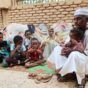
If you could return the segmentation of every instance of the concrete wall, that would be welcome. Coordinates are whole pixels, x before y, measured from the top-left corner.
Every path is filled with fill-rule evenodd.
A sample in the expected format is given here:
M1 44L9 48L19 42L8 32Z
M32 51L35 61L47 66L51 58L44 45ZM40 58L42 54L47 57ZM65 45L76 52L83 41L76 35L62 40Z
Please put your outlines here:
M3 21L2 10L0 10L0 29L4 28L3 27Z

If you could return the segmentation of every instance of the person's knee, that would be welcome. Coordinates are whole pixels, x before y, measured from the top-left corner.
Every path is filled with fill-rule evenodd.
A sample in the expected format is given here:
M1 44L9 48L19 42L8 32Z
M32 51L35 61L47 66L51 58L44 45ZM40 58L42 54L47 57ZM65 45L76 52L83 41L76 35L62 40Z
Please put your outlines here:
M78 57L78 53L80 53L78 51L74 51L70 53L69 57Z
M77 62L78 61L79 61L78 57L79 59L79 52L78 51L74 51L72 52L71 52L68 58L68 60L69 58L72 62L73 60Z
M72 55L70 54L74 55L78 54L78 51L74 51L69 54Z
M9 59L8 57L6 60L7 63L10 63L11 61L10 57Z

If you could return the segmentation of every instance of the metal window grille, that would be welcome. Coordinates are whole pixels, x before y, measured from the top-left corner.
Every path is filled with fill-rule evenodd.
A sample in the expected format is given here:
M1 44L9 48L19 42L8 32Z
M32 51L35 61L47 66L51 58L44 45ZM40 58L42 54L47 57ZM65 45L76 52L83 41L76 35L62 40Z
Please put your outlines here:
M48 3L55 2L64 1L66 0L19 0L18 3L19 4L31 4L44 3Z

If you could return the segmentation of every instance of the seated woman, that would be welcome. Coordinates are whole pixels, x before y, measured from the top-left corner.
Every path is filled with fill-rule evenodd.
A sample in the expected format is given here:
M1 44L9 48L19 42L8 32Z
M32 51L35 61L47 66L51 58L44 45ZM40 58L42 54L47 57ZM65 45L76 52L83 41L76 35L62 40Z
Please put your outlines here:
M88 7L87 9L85 8L80 8L78 9L77 9L74 15L74 22L76 30L82 31L84 33L84 37L83 41L84 49L85 54L78 51L72 51L68 56L68 57L61 55L62 47L60 46L55 47L53 51L50 56L49 55L48 61L50 64L54 64L55 66L55 68L58 74L60 74L62 77L68 74L69 73L73 73L73 71L76 75L78 85L77 88L84 88L85 84L85 75L87 75L88 73L88 55L87 57L88 53L88 29L87 31L88 27L87 29L88 15ZM68 49L64 51L68 52L70 50ZM61 80L61 77L60 78Z
M27 51L27 57L26 55L27 59L25 62L25 67L27 68L35 66L40 65L46 60L43 59L42 52L43 54L41 47L40 49L40 44L38 40L39 39L33 38L31 40L31 45Z
M11 64L12 65L18 65L24 63L26 56L26 49L24 45L22 44L23 42L23 38L21 36L17 35L18 36L15 36L13 40L14 42L15 43L11 45L11 54L10 58L9 58L6 60L10 67Z

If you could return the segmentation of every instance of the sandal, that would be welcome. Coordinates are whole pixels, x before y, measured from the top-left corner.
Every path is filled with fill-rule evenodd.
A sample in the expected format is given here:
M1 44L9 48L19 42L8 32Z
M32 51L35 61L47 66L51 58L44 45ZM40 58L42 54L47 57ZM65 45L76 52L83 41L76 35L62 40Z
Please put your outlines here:
M51 79L52 78L48 78L46 79L41 78L39 79L35 79L35 83L38 84L42 82L42 83L46 83L50 81Z
M43 82L41 83L46 83L50 81L52 77L44 79L40 80Z
M43 79L41 77L37 76L35 80L36 85L37 84L41 83L41 79Z
M37 74L31 73L29 73L28 78L31 79L35 79L37 76Z
M38 84L42 82L43 83L49 82L51 79L53 75L49 74L50 75L44 74L42 75L40 75L36 77L35 82L36 83Z

